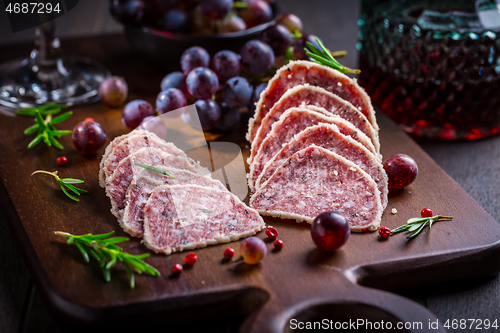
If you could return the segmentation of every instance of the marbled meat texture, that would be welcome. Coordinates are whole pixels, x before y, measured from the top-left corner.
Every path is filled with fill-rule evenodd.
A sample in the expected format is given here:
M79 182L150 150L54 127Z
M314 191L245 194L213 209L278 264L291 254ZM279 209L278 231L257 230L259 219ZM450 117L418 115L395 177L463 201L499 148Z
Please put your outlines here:
M282 95L280 99L274 105L264 117L254 139L251 142L251 152L250 161L254 161L253 160L264 140L271 130L274 123L279 120L281 115L288 109L292 107L298 107L302 105L313 105L322 107L332 114L337 115L351 123L370 138L376 149L376 153L379 153L380 147L378 135L378 130L374 128L367 118L350 103L333 94L322 88L316 87L309 85L300 85L292 88Z
M187 156L183 151L179 149L172 143L168 143L164 140L160 139L156 134L150 132L139 135L135 135L124 140L113 149L109 154L107 159L104 164L103 171L104 169L105 179L108 179L113 173L119 163L126 157L142 148L146 147L157 148L165 152L177 156L185 157L194 167L197 163Z
M112 206L111 212L120 219L121 212L125 207L125 202L126 192L132 181L134 175L139 173L144 168L135 165L136 162L152 166L157 165L161 165L194 172L201 175L205 175L210 174L209 170L198 165L193 166L191 162L184 157L174 156L159 149L153 148L145 147L130 155L119 163L114 173L107 181L105 189L108 196L111 200Z
M155 188L164 185L179 185L190 184L217 189L223 191L228 189L219 181L211 179L210 175L203 176L184 170L160 166L154 166L159 169L165 171L174 177L167 176L151 171L144 169L138 174L134 176L126 195L126 203L125 208L122 212L122 218L119 218L119 222L124 231L135 237L143 237L143 208Z
M262 171L266 163L269 161L279 152L283 145L290 141L296 134L308 127L316 125L320 123L329 123L338 126L340 132L345 135L351 136L355 138L365 136L360 132L354 130L338 117L334 116L329 117L314 111L302 108L290 108L281 115L279 121L275 122L270 133L268 134L250 165L250 171L248 181L250 189L253 191L255 190L255 182Z
M101 187L105 187L105 183L106 177L104 171L104 165L109 155L113 150L115 147L128 138L138 135L151 134L151 132L144 130L135 130L123 135L119 136L114 139L106 148L100 163L99 182L99 183Z
M150 249L158 253L170 254L174 252L204 247L208 245L233 241L250 236L264 228L264 222L258 212L248 207L235 196L229 192L195 185L178 185L170 186L158 186L152 193L144 208L144 243Z
M256 183L256 189L271 177L279 166L295 153L312 145L315 145L324 148L337 154L356 164L372 178L376 183L381 194L382 206L384 210L387 205L387 197L388 193L387 180L387 176L380 161L369 151L360 144L349 137L341 134L336 126L323 123L307 128L293 137L293 139L284 145L281 149L265 166Z
M252 142L260 126L262 121L268 112L286 91L295 86L299 85L308 84L323 88L349 102L353 105L367 117L377 131L378 129L375 117L375 112L371 104L370 99L364 90L358 85L356 80L349 77L332 68L308 61L292 61L278 70L275 75L269 82L267 87L261 94L261 98L257 104L254 118L250 119L247 140Z
M276 171L258 190L250 199L250 206L258 210L262 214L282 218L288 218L311 223L318 214L328 211L335 211L343 215L348 219L352 231L360 232L370 230L375 230L379 227L383 210L379 191L376 184L369 175L354 163L337 154L323 148L315 146L311 146L295 153L282 164Z

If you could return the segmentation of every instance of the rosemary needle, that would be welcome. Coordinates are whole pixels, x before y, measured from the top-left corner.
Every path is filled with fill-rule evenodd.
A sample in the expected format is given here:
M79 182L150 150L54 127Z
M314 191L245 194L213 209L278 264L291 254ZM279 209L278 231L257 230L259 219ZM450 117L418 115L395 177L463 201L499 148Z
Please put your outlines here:
M174 176L168 173L167 172L152 166L144 164L138 162L134 162L135 165L141 167L150 171L151 171L165 175L170 177L175 178Z
M72 191L75 194L79 196L82 194L88 194L89 192L85 190L76 187L74 184L81 184L85 182L79 179L71 178L65 178L61 179L57 174L57 171L53 172L50 172L42 170L37 170L30 175L42 173L50 175L54 177L64 193L71 199L75 201L79 201L79 199L71 194L70 194L68 190Z
M307 48L304 48L306 55L313 59L313 61L322 65L328 66L333 68L343 73L350 73L359 74L360 70L356 69L352 69L342 65L336 60L332 54L323 44L317 37L316 41L322 50L317 49L311 42L307 42Z

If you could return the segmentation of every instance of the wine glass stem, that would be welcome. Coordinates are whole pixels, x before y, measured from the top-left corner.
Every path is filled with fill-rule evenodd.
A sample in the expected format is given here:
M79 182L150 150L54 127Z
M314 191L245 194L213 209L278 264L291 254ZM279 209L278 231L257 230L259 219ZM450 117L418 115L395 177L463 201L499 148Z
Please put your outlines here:
M52 66L56 65L57 60L61 57L61 51L60 42L58 38L54 36L55 29L55 25L54 21L49 21L37 27L34 48L32 52L31 57L35 65L42 67L47 66Z

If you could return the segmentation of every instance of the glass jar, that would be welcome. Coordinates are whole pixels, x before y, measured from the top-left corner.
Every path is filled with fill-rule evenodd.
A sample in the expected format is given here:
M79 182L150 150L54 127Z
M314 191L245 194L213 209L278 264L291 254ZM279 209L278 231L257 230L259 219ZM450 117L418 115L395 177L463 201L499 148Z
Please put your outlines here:
M500 133L500 0L363 0L359 23L360 84L366 89L374 104L408 132L419 136L448 139L478 139Z

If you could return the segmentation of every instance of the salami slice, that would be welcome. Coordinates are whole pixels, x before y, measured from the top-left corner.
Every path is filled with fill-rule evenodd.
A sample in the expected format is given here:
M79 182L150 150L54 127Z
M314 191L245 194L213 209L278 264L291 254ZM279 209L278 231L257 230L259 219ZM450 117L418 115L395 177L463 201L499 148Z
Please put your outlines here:
M262 92L260 100L257 104L254 118L249 121L249 132L246 139L252 143L263 120L269 111L287 90L298 85L308 84L323 88L349 102L366 116L378 132L378 128L375 117L375 112L371 104L370 99L364 90L358 85L356 80L352 79L336 70L325 66L308 61L292 61L278 70L275 75L269 82L267 88Z
M372 178L376 183L381 194L382 206L383 210L387 205L387 197L388 193L387 182L387 176L380 161L369 151L360 144L351 138L340 133L337 127L329 124L321 123L321 124L307 128L293 137L293 139L284 145L278 153L265 165L263 170L256 182L257 189L266 181L270 178L279 166L295 153L312 145L316 145L326 149L339 155L356 164Z
M123 141L130 137L138 135L142 135L151 133L151 132L144 130L134 130L126 134L116 137L106 148L100 163L99 182L101 187L105 187L105 181L106 177L104 171L104 165L109 155L117 145L118 145Z
M298 107L302 105L313 105L322 107L332 114L337 115L351 123L370 138L378 154L380 149L378 133L363 114L355 108L352 104L329 92L324 89L308 85L301 85L290 89L285 93L281 97L262 120L261 125L257 132L255 137L252 142L250 161L252 161L269 132L271 132L274 122L278 121L281 115L288 109L292 107Z
M353 131L352 126L346 125L346 121L339 117L331 115L327 116L323 114L303 108L291 108L284 112L278 121L274 123L272 129L263 142L254 159L250 164L249 184L250 190L255 190L255 182L262 171L266 163L269 161L279 152L283 145L290 141L294 135L308 127L316 125L320 123L328 123L336 125L342 134L358 139L366 136L358 130ZM370 141L367 139L361 141Z
M169 254L180 251L204 247L208 245L233 241L250 236L261 230L265 224L257 211L248 207L229 191L223 191L195 185L158 186L152 193L144 208L144 242L147 247L155 252Z
M220 181L211 179L210 175L203 176L184 170L160 166L154 166L164 171L175 177L170 177L144 169L140 173L135 175L127 191L126 198L126 204L119 222L124 231L135 237L142 237L143 233L143 208L155 188L164 185L192 184L222 190L228 190Z
M115 147L109 154L104 164L103 171L106 179L111 176L119 163L126 157L142 148L147 147L156 148L175 156L180 156L186 158L194 167L197 163L188 157L184 152L171 143L161 139L155 134L150 132L132 136L127 138L117 145Z
M250 199L250 206L258 210L262 214L282 218L288 218L311 223L316 216L325 211L335 211L342 214L348 219L352 231L376 230L380 225L383 208L381 204L380 193L376 184L369 175L354 163L337 154L317 146L312 146L297 152L287 159Z
M157 165L161 165L191 171L203 175L210 174L209 170L198 165L193 166L191 162L182 157L172 155L161 150L154 148L145 147L130 155L119 163L114 173L107 181L105 189L108 196L111 200L112 206L111 212L117 217L120 218L120 212L125 206L125 202L126 192L132 180L134 175L139 173L144 168L135 165L136 162L152 166Z

